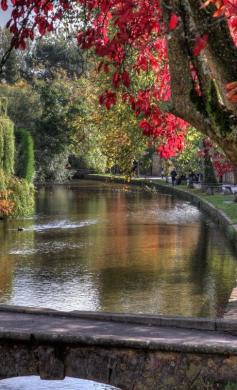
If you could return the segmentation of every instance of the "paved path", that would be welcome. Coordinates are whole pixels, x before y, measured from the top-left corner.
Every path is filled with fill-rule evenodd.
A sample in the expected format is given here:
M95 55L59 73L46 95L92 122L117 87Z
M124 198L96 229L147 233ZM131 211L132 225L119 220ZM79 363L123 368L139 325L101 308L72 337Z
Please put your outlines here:
M215 330L187 329L193 325L196 327L216 328L217 326L228 329L237 334L237 322L217 321L210 321L203 319L188 319L153 316L118 315L98 313L73 312L69 313L34 309L22 309L20 308L8 310L1 306L0 311L0 339L48 341L77 344L110 346L175 351L186 351L210 353L231 353L237 355L237 337L221 330ZM158 322L164 319L163 324L171 324L176 322L178 327L168 326L150 326L146 323Z

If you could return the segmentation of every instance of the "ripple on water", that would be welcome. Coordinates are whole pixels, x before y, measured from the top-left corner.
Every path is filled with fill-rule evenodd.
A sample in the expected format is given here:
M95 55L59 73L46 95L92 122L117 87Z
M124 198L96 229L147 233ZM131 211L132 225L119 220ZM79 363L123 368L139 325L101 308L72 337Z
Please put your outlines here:
M193 224L197 222L200 218L200 211L195 207L187 203L183 203L185 204L178 204L173 208L172 212L168 211L169 212L163 211L160 215L160 219L166 222L166 224Z
M76 243L57 241L49 241L47 242L41 243L37 243L37 246L32 248L26 247L18 248L14 248L8 253L11 255L15 255L28 256L36 254L40 254L44 253L45 254L54 252L60 252L65 250L73 250L81 248L86 245L83 243Z
M91 220L87 220L78 222L73 222L66 220L64 220L56 221L44 224L36 224L31 226L24 229L24 231L35 231L39 232L52 229L74 229L96 224L98 220L93 219L89 219Z
M168 208L169 209L163 209L158 207L146 208L146 212L144 214L144 210L137 210L134 212L130 212L130 216L132 214L133 222L141 224L141 219L143 222L143 224L151 224L158 225L156 224L175 225L173 224L179 225L196 224L200 220L201 214L197 208L186 202L182 204L181 203L175 204L177 205L172 206L172 210Z

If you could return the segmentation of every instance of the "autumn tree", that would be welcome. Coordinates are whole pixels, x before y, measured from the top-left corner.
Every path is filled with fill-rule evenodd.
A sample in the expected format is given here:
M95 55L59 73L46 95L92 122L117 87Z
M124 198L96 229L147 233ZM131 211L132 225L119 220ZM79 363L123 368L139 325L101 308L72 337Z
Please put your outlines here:
M225 0L128 0L80 0L76 2L65 0L60 2L27 0L14 0L12 16L8 26L13 35L12 47L25 49L27 39L34 39L36 32L42 35L54 30L59 20L63 19L69 13L78 12L78 6L82 11L81 25L86 22L77 33L78 44L83 49L93 49L101 59L101 69L106 72L109 66L112 71L112 86L101 95L100 102L108 108L115 104L120 92L123 98L131 107L140 121L140 126L146 135L161 139L157 150L166 158L182 149L186 130L188 123L219 144L233 163L237 164L237 110L236 106L237 96L237 71L237 57L235 32L237 24L237 13L236 0L229 1ZM152 71L154 75L153 84L141 90L133 88L137 73ZM7 10L9 0L1 0L2 10ZM2 62L6 60L7 52Z
M197 173L202 171L203 160L203 156L200 151L202 144L202 139L203 137L201 133L197 132L195 128L190 128L186 135L185 146L182 152L173 159L174 165L176 169L179 174L187 174L191 171Z
M133 161L139 159L143 156L147 146L147 139L142 133L138 131L138 120L134 115L131 109L121 100L109 110L102 106L98 106L98 95L108 87L109 79L109 75L102 74L98 75L93 68L86 76L83 76L78 82L78 94L76 107L78 111L71 122L71 126L73 130L71 138L73 143L72 152L85 163L87 167L95 169L100 172L118 165L120 172L130 175Z

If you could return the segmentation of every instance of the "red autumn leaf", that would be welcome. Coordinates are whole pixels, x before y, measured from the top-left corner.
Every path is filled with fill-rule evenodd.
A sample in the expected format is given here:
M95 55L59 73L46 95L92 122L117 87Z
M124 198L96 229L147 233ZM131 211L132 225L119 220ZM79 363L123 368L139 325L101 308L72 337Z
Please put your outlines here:
M108 74L110 69L108 64L104 64L104 68L103 66L104 70L104 71L107 75Z
M7 0L1 0L1 7L3 11L6 11L8 9Z
M200 52L206 47L208 39L208 34L205 34L202 36L197 37L193 51L194 56L199 56Z
M104 106L109 110L115 103L116 105L116 94L114 92L107 90L101 95L100 95L99 99L99 103Z
M26 49L26 45L25 40L22 39L19 43L18 46L19 49L24 50Z
M225 85L225 90L226 88L227 93L226 95L228 100L233 103L236 103L237 101L237 81L236 81L229 83Z
M150 136L152 132L152 128L149 122L145 119L139 122L139 127L143 130L143 134L147 136Z
M120 76L119 72L116 72L113 74L112 83L114 87L114 88L118 88L121 80L121 76Z
M123 83L126 87L128 87L130 86L130 79L129 75L127 71L123 71L122 76L121 74Z
M177 26L179 21L179 17L177 15L173 13L170 18L169 25L169 30L174 30Z
M225 5L220 7L214 12L213 17L219 17L221 16L225 13L226 7Z
M237 87L237 81L235 81L230 83L229 83L225 85L225 89L228 91L231 91L232 89Z

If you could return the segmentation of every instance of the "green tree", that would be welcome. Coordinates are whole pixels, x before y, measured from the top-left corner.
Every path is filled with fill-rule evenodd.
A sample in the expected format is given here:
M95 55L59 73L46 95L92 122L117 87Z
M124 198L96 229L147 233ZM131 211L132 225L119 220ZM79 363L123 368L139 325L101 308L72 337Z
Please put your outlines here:
M66 73L69 78L74 79L78 78L83 73L85 64L84 59L75 39L70 39L63 34L56 36L47 36L37 41L37 42L28 53L25 57L26 68L25 69L25 77L30 80L37 75L37 78L44 79L54 78L55 73L63 71Z
M176 168L179 174L186 174L191 171L196 172L201 172L203 168L202 158L200 157L199 153L202 143L203 135L193 128L189 128L188 132L186 136L186 142L184 150L175 158L173 160Z
M14 157L15 143L13 123L7 116L7 98L1 98L0 101L0 217L11 216L18 216L31 215L34 209L34 188L25 180L16 178L14 175Z
M9 57L4 65L3 70L0 75L0 80L6 82L10 84L14 84L17 80L19 80L21 76L20 73L22 62L22 57L20 52L15 50L13 48ZM9 30L0 27L0 57L4 57L3 56L9 48L11 44L11 41L12 37L9 31Z
M100 171L111 168L116 165L120 167L120 171L128 175L131 174L132 165L134 160L139 160L143 155L147 146L147 138L142 135L138 128L138 119L134 117L132 111L122 100L110 110L106 110L105 108L98 105L98 96L107 86L107 78L103 75L98 76L96 72L91 70L88 77L81 77L79 82L78 111L78 115L74 117L72 124L73 130L72 138L74 143L73 151L79 157L87 161L88 167L92 167Z
M34 177L35 171L34 145L33 139L31 134L28 130L24 129L19 129L16 133L16 141L18 146L17 149L17 158L16 175L27 180L27 182L32 183Z
M41 103L39 94L34 87L22 79L13 85L5 84L0 84L0 96L5 96L8 101L8 114L10 118L14 123L15 129L25 128L29 129L34 132L36 124L41 117L42 113Z
M70 142L71 126L70 127L71 118L75 115L73 105L75 97L74 84L64 74L60 73L55 75L55 78L46 82L42 81L37 83L37 88L40 98L42 113L40 118L37 122L34 134L36 153L36 159L37 179L41 181L50 180L57 180L58 173L61 178L62 176L62 169L66 175L65 167L67 159Z
M4 171L7 176L10 176L14 171L14 162L15 148L14 129L13 122L8 118L7 113L6 103L6 98L1 98L0 111L0 168Z

